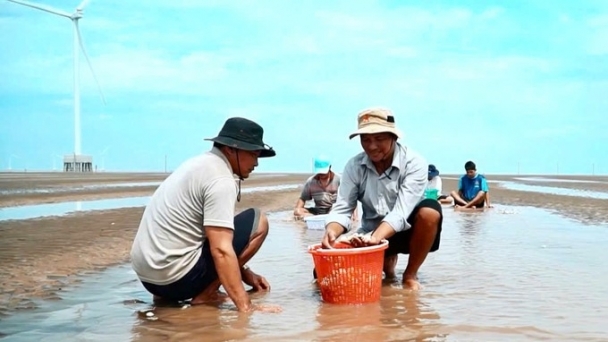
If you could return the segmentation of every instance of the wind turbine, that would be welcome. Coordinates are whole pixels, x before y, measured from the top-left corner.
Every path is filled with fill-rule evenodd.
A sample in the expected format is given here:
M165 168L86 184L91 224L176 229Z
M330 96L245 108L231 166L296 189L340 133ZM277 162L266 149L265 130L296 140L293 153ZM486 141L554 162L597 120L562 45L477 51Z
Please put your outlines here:
M74 131L75 135L74 142L74 155L81 155L81 134L80 111L80 84L79 61L79 49L83 53L99 90L102 101L105 105L105 99L102 90L87 54L84 48L79 28L78 22L83 16L84 7L88 4L89 0L83 0L75 9L73 14L44 5L18 0L6 0L15 3L67 18L72 21L74 29L74 44L73 48L74 68L73 72L74 90Z
M62 157L61 156L56 154L57 153L52 153L51 155L53 171L56 171L56 162L55 164L56 158L59 158L61 160Z
M100 155L102 159L102 171L105 171L105 156L107 152L110 147L111 146L107 146L101 153Z
M11 171L12 169L12 160L13 158L20 159L17 155L11 154L10 153L8 160L8 170Z

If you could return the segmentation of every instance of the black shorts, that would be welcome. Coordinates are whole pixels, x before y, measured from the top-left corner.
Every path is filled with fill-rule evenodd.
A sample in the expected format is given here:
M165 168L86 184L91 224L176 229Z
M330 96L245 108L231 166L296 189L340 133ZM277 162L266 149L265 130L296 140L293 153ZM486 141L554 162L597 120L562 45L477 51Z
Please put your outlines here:
M313 207L307 207L303 208L306 209L310 214L315 215L321 215L328 214L330 210L330 209L321 208Z
M416 206L406 221L412 226L410 229L403 231L397 233L388 239L389 243L389 246L385 252L385 256L399 254L409 254L410 245L412 233L416 220L416 215L421 208L431 208L440 213L440 217L434 242L429 252L433 252L438 250L440 245L440 239L442 228L442 223L443 217L441 204L437 201L433 199L425 199Z
M440 200L447 199L448 196L446 195L440 195L437 200Z
M180 279L168 285L158 285L142 282L147 291L166 300L177 301L181 301L191 299L200 293L218 278L213 259L210 253L210 247L207 239L203 244L200 257L198 261L188 273ZM243 252L249 243L251 235L257 230L260 214L259 209L250 208L240 213L234 217L234 235L232 244L237 256Z
M385 256L400 254L409 254L412 231L413 231L417 213L422 208L430 208L436 210L441 215L438 223L438 227L434 242L430 250L430 253L439 250L441 232L442 230L442 223L443 217L441 204L437 200L431 199L423 199L414 209L406 221L412 226L409 230L399 232L388 239L389 243L389 247L385 251ZM317 278L316 270L313 269L313 278Z

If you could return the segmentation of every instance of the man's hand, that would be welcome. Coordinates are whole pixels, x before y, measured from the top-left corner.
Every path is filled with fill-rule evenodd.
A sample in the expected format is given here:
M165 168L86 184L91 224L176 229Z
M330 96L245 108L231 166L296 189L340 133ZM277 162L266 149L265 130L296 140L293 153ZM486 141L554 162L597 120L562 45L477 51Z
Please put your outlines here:
M335 222L331 222L326 228L326 231L322 240L322 248L329 249L333 248L333 246L337 238L344 232L344 228L339 224Z
M349 240L349 242L352 246L357 247L363 247L377 245L381 243L381 239L370 234L361 235L357 234L354 234Z
M371 246L380 244L383 240L387 239L394 235L395 233L394 229L387 222L382 222L373 232L362 235L360 234L356 234L350 239L349 243L355 247L360 247Z
M297 208L295 208L293 213L295 218L297 219L301 219L302 218L308 213L306 209L299 207Z
M254 291L270 291L270 286L267 280L262 276L255 273L250 269L246 269L242 274L242 278L244 283L252 287Z

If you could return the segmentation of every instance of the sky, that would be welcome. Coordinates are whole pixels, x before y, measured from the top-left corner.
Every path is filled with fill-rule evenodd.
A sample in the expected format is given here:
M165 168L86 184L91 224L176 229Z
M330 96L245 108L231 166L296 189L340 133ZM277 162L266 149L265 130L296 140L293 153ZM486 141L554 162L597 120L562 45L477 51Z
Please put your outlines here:
M238 116L249 118L264 126L264 140L278 152L276 158L260 159L258 172L311 172L311 159L317 155L328 155L339 172L350 158L362 150L358 139L348 140L349 133L357 128L357 113L368 107L380 106L391 109L404 136L399 142L420 153L443 173L463 173L465 161L473 160L481 173L564 174L608 174L608 133L608 2L599 0L490 1L484 0L444 1L257 1L149 0L143 1L91 0L80 22L82 39L106 99L104 104L85 60L81 56L82 152L93 156L96 167L109 171L164 171L166 157L168 170L173 170L184 160L210 149L211 143L202 139L216 136L227 117ZM49 170L60 165L62 155L74 152L73 69L73 27L68 19L0 0L0 139L0 170ZM72 12L80 0L45 0L44 4Z

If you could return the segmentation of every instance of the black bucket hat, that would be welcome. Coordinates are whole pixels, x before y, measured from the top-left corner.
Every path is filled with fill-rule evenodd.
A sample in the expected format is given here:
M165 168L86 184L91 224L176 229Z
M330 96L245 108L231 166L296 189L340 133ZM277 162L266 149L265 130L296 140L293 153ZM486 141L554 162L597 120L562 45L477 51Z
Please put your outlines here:
M242 150L253 151L260 151L260 157L273 157L277 154L272 148L263 142L263 128L253 121L239 117L234 117L226 120L217 137L204 139L206 140L216 142L220 144Z
M428 167L428 177L435 177L439 175L439 171L436 167L435 165L431 164Z

